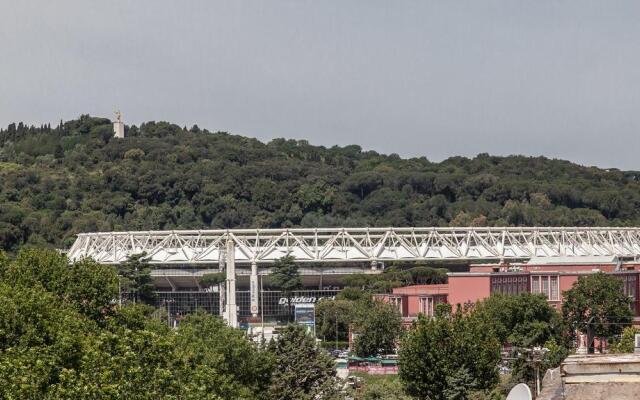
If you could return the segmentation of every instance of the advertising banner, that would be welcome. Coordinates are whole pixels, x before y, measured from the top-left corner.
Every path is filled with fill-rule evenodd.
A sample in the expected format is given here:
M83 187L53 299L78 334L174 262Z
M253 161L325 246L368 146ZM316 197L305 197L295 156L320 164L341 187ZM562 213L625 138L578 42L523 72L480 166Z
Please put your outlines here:
M302 325L306 326L309 332L315 333L315 304L295 304L294 319L296 323Z

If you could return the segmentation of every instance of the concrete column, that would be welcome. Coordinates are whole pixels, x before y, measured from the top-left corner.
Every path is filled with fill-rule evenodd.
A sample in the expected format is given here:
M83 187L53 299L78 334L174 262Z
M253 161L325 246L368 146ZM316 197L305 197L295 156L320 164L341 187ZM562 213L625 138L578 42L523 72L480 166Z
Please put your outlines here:
M226 249L226 283L227 289L226 308L227 324L232 327L238 327L236 299L236 288L235 265L235 245L233 241L228 239Z
M218 285L219 301L219 315L226 321L228 320L228 316L226 314L226 281ZM226 257L226 253L224 248L220 246L219 255L219 272L225 272Z
M257 317L259 308L259 301L258 278L258 269L256 261L251 263L250 288L250 305L251 313L253 317Z

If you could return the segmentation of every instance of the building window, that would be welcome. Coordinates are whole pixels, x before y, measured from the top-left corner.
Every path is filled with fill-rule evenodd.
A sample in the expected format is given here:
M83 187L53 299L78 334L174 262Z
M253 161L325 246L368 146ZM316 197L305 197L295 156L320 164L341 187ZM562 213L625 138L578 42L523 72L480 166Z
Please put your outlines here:
M390 297L389 300L389 302L395 306L401 314L402 315L403 315L402 304L402 298L400 297Z
M559 301L559 281L557 275L537 275L531 277L531 292L543 294L550 301Z
M426 316L433 316L434 314L434 301L433 297L420 297L419 300L419 312Z
M624 274L621 276L623 283L623 289L625 294L630 297L633 302L637 299L637 292L636 288L637 284L637 274Z
M529 290L528 276L524 275L497 275L491 277L491 293L512 294L517 294L530 291Z

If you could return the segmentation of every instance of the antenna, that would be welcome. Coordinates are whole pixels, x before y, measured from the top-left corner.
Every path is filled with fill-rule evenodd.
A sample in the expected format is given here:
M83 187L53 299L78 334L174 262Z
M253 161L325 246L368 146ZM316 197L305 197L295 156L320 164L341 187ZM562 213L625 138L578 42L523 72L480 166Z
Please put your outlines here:
M532 395L530 390L528 386L524 383L520 383L512 388L508 395L506 400L532 400Z

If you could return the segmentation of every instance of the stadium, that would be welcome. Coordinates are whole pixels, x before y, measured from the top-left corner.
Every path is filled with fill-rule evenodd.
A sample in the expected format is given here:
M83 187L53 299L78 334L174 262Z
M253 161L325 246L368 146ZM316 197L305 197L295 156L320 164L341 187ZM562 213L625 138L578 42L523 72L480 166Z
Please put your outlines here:
M382 272L386 263L397 262L435 264L451 263L468 270L470 264L520 262L531 260L575 260L576 264L599 257L615 257L621 260L636 260L640 254L640 228L558 227L517 228L513 227L417 228L327 228L305 229L256 229L102 232L80 234L67 254L71 261L89 257L104 265L124 263L132 255L145 254L145 260L154 267L151 274L156 291L158 306L166 309L174 320L201 307L212 314L221 314L232 327L260 321L278 322L286 320L288 313L287 300L280 291L274 289L269 278L272 264L282 257L292 255L298 265L304 288L293 293L292 303L314 303L320 299L335 296L343 286L342 277L356 273L375 274ZM201 282L203 275L225 271L226 284L205 287Z

